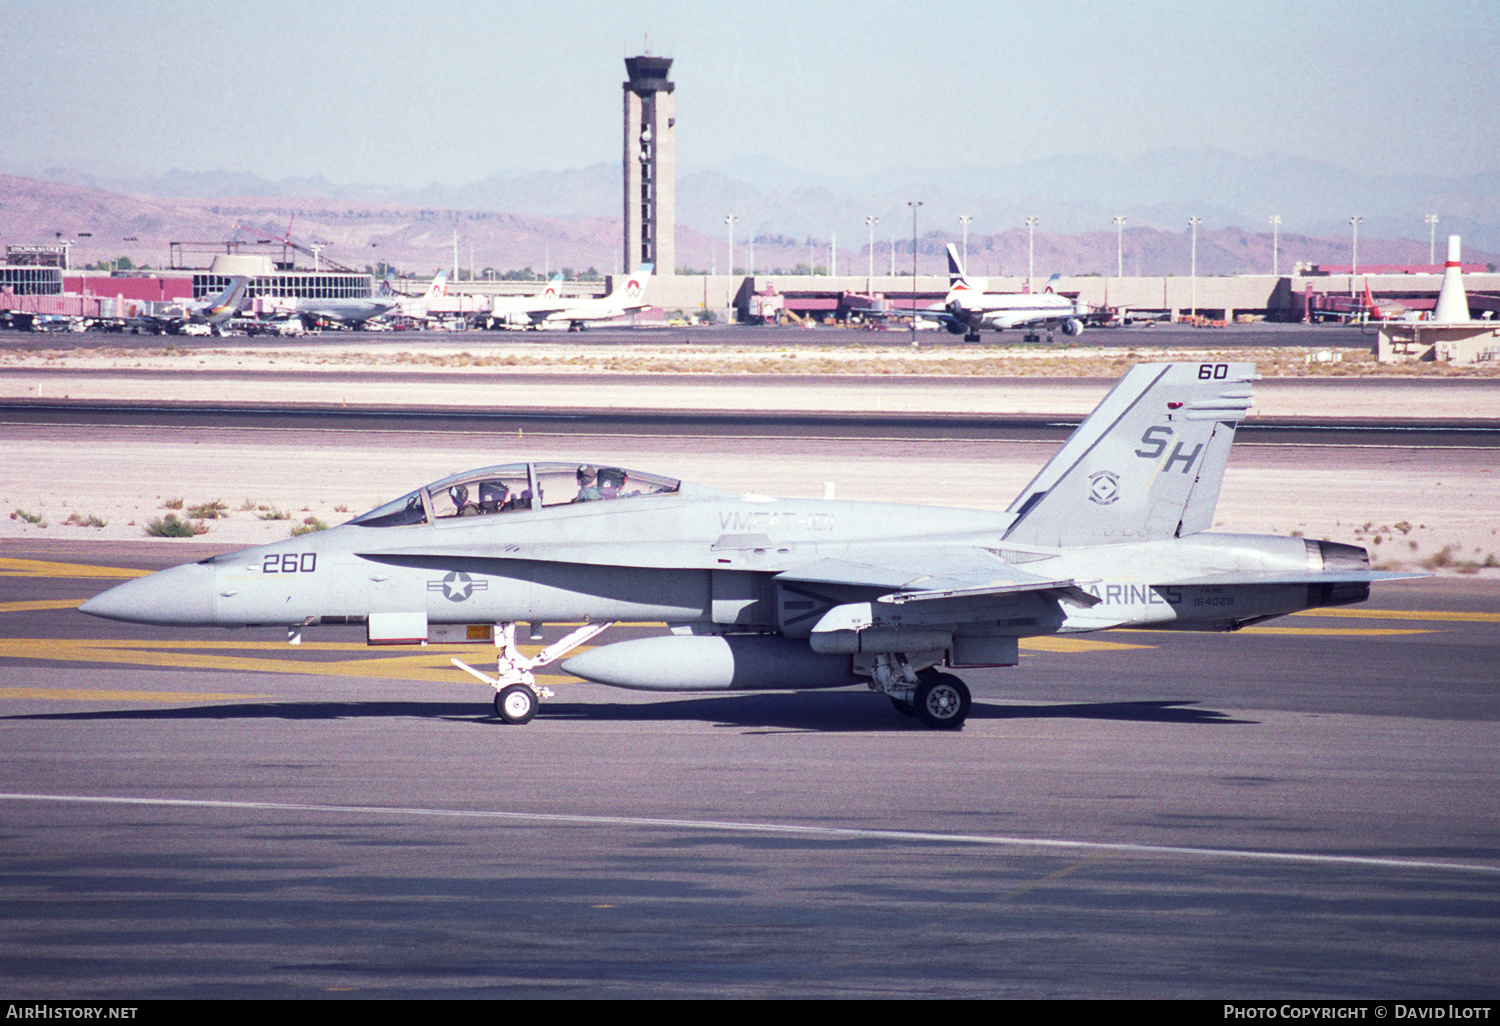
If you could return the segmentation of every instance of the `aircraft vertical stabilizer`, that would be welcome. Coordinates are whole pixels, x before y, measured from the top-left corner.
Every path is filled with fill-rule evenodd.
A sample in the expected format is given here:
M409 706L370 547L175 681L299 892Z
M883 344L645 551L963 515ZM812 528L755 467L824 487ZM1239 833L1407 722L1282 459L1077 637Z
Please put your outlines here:
M946 247L949 270L949 293L967 291L980 294L984 293L988 287L988 278L970 278L960 260L957 250L953 243L948 243Z
M1254 365L1247 363L1139 364L1126 374L1008 509L1017 516L1004 537L1020 544L1069 547L1164 539L1192 534L1210 527L1236 426L1250 407Z

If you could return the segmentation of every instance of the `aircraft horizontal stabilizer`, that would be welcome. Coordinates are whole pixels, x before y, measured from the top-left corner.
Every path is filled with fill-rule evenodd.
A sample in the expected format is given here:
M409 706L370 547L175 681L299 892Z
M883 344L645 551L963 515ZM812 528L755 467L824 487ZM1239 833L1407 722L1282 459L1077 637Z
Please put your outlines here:
M1293 573L1271 572L1232 572L1191 575L1178 579L1166 579L1155 583L1155 587L1178 587L1236 585L1305 585L1351 583L1369 583L1421 579L1433 576L1424 572L1379 571L1369 570L1337 570L1335 571Z

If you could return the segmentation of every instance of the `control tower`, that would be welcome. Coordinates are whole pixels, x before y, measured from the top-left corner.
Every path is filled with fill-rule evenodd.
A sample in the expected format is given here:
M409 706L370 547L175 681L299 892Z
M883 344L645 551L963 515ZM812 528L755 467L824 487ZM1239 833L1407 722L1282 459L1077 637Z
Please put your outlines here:
M625 245L623 273L629 273L642 263L653 263L655 276L675 274L675 200L674 85L667 77L673 60L666 57L638 56L625 59L629 79L624 84L624 153L623 157Z

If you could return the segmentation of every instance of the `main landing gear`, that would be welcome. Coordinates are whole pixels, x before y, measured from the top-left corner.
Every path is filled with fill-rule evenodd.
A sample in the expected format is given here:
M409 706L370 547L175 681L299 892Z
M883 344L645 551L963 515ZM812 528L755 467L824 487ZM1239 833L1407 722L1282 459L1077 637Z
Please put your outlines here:
M934 665L916 671L904 656L883 654L875 657L870 687L888 695L896 711L905 716L918 718L925 726L937 729L958 729L963 726L971 707L971 694L965 683L955 675L939 671Z
M961 727L969 714L971 703L971 695L965 683L955 675L929 670L920 675L914 698L915 714L927 726L940 729L956 729Z
M542 699L554 697L552 690L537 684L532 671L549 664L587 642L612 626L613 622L586 625L574 631L532 657L527 656L515 646L515 622L495 624L495 644L499 650L496 663L496 676L492 677L456 658L450 659L451 663L495 689L494 709L501 720L509 724L525 724L535 717Z

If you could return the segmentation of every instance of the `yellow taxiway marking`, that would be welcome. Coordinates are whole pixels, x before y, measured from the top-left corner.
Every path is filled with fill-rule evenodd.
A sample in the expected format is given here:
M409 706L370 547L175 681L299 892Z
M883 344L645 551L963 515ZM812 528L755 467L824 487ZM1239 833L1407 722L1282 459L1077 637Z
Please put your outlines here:
M1246 633L1262 634L1328 636L1356 637L1363 636L1384 636L1434 633L1431 629L1419 628L1325 628L1253 625L1243 629Z
M186 692L59 688L15 687L0 687L0 699L34 699L90 701L117 701L159 703L178 703L198 701L265 700L275 697L270 695L228 693Z
M0 576L59 578L67 577L88 578L133 578L147 576L151 571L138 569L0 557Z
M1039 636L1020 639L1019 646L1025 650L1058 653L1070 653L1140 649L1157 647L1153 645L1097 640L1072 636Z
M76 608L84 600L71 599L67 600L35 600L0 603L0 612L16 612L38 610Z
M1295 614L1299 616L1341 618L1392 619L1424 621L1469 622L1500 622L1500 613L1470 612L1434 610L1426 611L1413 611L1343 607L1309 609Z
M361 653L382 652L360 643L308 642L296 647L277 642L212 642L124 640L0 639L0 659L22 659L207 670L382 678L452 684L463 679L448 661L452 655L481 666L494 662L494 648L465 645L427 645L400 655L367 655L363 657L325 660L297 658L298 652ZM545 676L546 681L572 680L565 676ZM541 646L523 646L523 650L533 655ZM225 650L245 654L224 654Z

